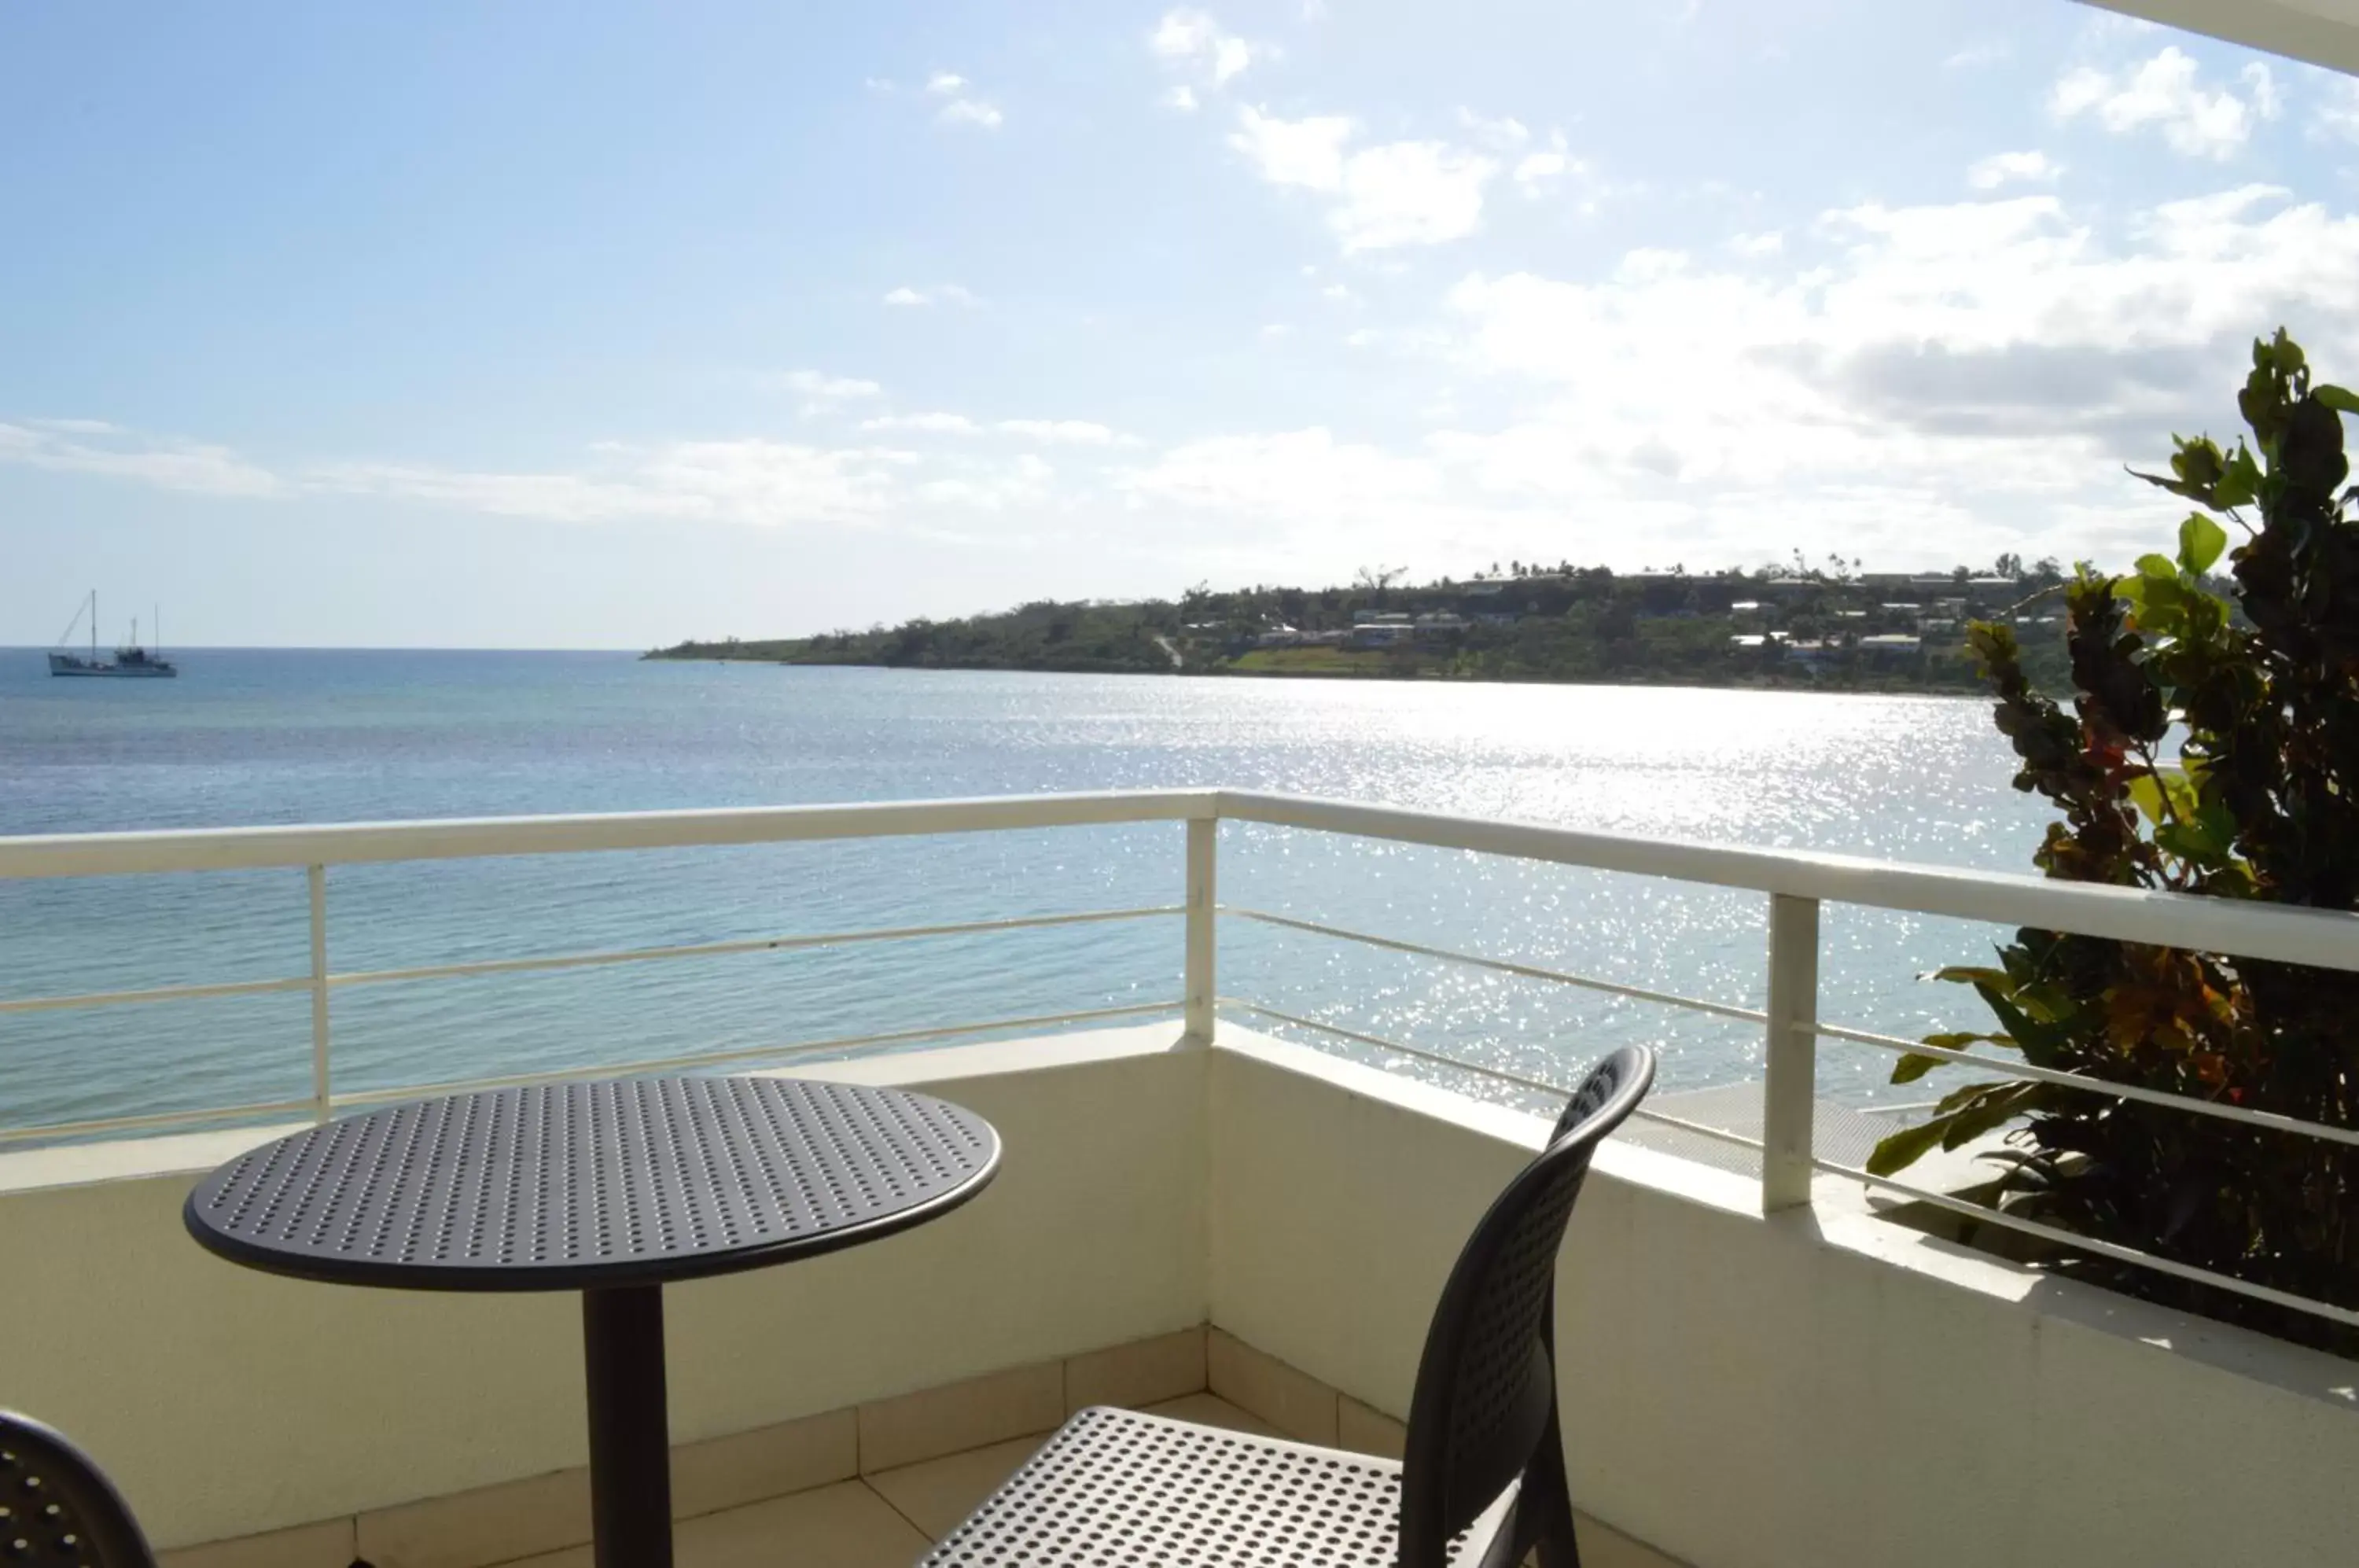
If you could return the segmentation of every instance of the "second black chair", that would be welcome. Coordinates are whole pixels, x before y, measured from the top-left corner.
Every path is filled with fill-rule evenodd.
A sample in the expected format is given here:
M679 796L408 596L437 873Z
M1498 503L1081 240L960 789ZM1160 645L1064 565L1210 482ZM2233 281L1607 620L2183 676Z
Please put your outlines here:
M1192 1563L1243 1568L1312 1563L1363 1568L1511 1567L1537 1549L1541 1568L1576 1568L1579 1561L1561 1441L1554 1349L1554 1281L1557 1253L1596 1145L1636 1107L1654 1079L1654 1054L1636 1047L1614 1053L1589 1074L1564 1110L1547 1146L1506 1187L1476 1225L1444 1287L1428 1334L1414 1388L1402 1463L1105 1408L1080 1411L996 1494L923 1559L919 1568L997 1568Z

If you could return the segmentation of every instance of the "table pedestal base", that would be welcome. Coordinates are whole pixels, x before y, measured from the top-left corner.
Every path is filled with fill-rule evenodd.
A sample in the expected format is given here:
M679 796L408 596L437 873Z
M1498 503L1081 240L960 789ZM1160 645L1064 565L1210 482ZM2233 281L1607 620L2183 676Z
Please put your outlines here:
M582 1297L595 1568L673 1568L667 1397L661 1286L648 1284L584 1290Z

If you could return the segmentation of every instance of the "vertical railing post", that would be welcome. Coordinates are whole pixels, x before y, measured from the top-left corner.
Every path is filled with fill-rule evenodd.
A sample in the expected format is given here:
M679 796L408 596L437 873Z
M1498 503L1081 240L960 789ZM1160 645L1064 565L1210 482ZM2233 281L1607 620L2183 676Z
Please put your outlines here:
M306 867L309 891L312 1053L312 1084L315 1119L323 1123L332 1118L332 1107L330 1055L330 996L327 947L325 866L315 863Z
M1771 899L1768 936L1767 1053L1763 1134L1762 1202L1764 1214L1810 1203L1812 1177L1820 905L1817 899L1775 893Z
M1190 818L1186 823L1186 897L1184 979L1184 1015L1186 1037L1196 1043L1209 1044L1214 1037L1216 1018L1216 853L1219 825L1217 817Z

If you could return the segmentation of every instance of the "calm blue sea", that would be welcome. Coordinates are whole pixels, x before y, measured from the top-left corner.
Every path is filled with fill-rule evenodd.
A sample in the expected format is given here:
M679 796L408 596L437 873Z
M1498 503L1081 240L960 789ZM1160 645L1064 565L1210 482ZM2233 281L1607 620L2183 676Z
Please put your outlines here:
M1812 847L1924 862L2025 869L2040 824L1979 701L1667 690L933 673L650 663L616 654L190 650L177 682L51 681L36 651L0 652L0 834L875 800L1221 783L1701 840ZM1181 935L1171 920L339 989L332 1017L337 1085L354 1089L1176 998ZM1180 901L1181 829L1158 825L1003 835L339 868L330 874L332 964L355 970ZM1724 1001L1761 1004L1764 903L1759 897L1304 833L1230 825L1222 843L1224 900ZM1670 1084L1694 1086L1757 1075L1760 1043L1750 1027L1234 921L1223 931L1222 990L1356 1029L1545 1075L1627 1039L1662 1044ZM0 885L0 998L302 975L309 969L303 877L291 870ZM0 1125L304 1095L309 1083L309 997L300 994L0 1017ZM1956 922L1829 909L1821 1016L1906 1034L1974 1018L1971 996L1917 979L1926 968L1986 953L1992 932ZM1826 1091L1857 1100L1922 1095L1878 1089L1889 1059L1836 1043L1821 1048Z

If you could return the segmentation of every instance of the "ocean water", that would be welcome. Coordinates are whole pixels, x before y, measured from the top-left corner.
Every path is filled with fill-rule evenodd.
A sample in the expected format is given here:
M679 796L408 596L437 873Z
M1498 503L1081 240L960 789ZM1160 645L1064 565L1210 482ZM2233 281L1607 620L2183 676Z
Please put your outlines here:
M2041 824L1980 701L1630 688L1444 685L922 672L651 663L615 654L192 650L177 682L53 681L33 651L0 652L0 834L813 802L1220 783L1695 840L1817 848L1933 864L2025 869ZM922 839L337 867L329 874L332 964L348 971L1180 902L1182 828L1147 824ZM332 1010L336 1086L372 1088L1177 998L1181 931L1171 920L338 989ZM1228 824L1220 847L1223 901L1755 1007L1764 993L1762 896L1248 824ZM1604 1048L1632 1040L1658 1044L1673 1087L1756 1077L1762 1048L1755 1027L1234 920L1222 932L1221 990L1359 1031L1560 1082ZM304 877L292 870L0 884L0 999L302 975L309 969ZM303 1096L310 1083L310 998L295 994L0 1016L0 1126ZM1824 915L1821 1017L1906 1035L1975 1018L1971 994L1918 978L1935 964L1981 958L1996 932L1960 922L1831 907ZM1883 1087L1888 1056L1832 1041L1821 1047L1822 1094L1860 1102L1924 1097Z

